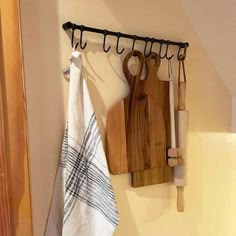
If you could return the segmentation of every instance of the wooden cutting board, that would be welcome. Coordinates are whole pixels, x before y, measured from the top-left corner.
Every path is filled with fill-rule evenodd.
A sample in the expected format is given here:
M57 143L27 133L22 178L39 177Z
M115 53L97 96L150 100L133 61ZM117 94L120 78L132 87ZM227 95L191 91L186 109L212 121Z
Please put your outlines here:
M170 182L172 178L172 169L167 165L164 166L141 171L133 172L131 174L131 185L134 187L141 187L150 185L159 184L163 183Z
M165 135L161 134L165 137L166 145L166 152L168 147L170 147L170 130L169 99L169 82L160 81L157 75L157 71L160 64L160 60L158 54L152 52L145 60L147 71L147 79L157 80L159 84L159 91L155 91L159 94L158 100L158 104L161 109L164 119ZM148 169L141 171L131 172L131 183L133 187L140 187L155 184L165 183L170 181L172 177L172 169L168 166L167 162L166 157L160 156L164 159L161 160L161 166L156 168ZM155 134L158 135L160 134L158 130L154 130Z
M168 83L160 81L157 77L157 71L160 64L160 60L158 55L152 53L149 58L146 59L147 71L147 77L144 81L140 79L145 63L145 59L142 53L138 51L133 51L126 55L123 64L123 70L129 84L130 92L127 97L120 101L109 110L107 122L107 155L109 168L112 174L121 174L135 171L139 171L156 167L160 167L166 165L166 127L165 122L169 121L166 115L168 110ZM139 61L138 69L135 75L131 74L128 68L128 62L132 56L138 57ZM154 65L152 62L154 59Z

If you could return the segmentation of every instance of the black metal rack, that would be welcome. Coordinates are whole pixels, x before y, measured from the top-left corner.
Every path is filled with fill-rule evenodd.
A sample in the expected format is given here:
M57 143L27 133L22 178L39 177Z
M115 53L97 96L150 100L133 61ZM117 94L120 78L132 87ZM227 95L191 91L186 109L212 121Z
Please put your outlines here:
M103 46L104 53L109 51L111 47L109 46L106 50L106 36L108 35L117 37L117 41L116 50L118 54L119 54L123 53L125 49L124 48L120 50L119 47L119 39L122 38L133 39L132 50L134 50L135 41L140 40L138 41L143 41L145 42L145 46L144 51L145 56L148 56L151 52L153 44L156 43L160 44L159 54L162 59L165 58L169 60L175 55L168 56L168 51L169 45L171 45L179 47L178 54L177 53L178 60L181 56L186 55L187 46L188 48L190 43L186 42L177 42L169 40L160 39L141 36L135 35L131 35L126 33L110 31L111 30L101 29L95 28L82 25L78 25L70 22L65 22L62 26L64 30L72 29L72 34L71 41L72 47L76 48L79 44L81 49L83 49L87 46L87 42L83 44L82 35L83 37L83 32L86 31L104 35ZM75 45L74 44L74 31L76 30L80 30L80 42ZM166 44L166 51L164 55L165 56L161 56L162 46ZM146 52L148 43L150 43L149 53ZM183 53L180 52L183 50Z

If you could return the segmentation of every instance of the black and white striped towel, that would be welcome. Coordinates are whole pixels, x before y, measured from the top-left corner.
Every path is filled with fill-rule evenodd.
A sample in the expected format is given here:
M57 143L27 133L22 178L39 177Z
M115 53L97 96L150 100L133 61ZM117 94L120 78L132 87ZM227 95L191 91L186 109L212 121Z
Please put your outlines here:
M112 186L106 160L94 111L88 91L86 82L82 77L82 67L81 54L74 50L71 57L69 98L68 109L68 116L63 141L61 159L59 165L52 202L45 234L47 236L108 236L112 235L117 225L119 220Z

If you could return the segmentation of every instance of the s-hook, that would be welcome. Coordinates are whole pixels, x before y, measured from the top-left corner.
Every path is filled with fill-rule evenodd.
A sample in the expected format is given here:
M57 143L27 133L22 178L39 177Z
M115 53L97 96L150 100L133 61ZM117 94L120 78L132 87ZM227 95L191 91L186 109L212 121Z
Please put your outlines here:
M118 32L117 35L117 40L116 51L118 54L122 54L124 52L125 48L123 48L123 49L119 51L119 40L121 36L120 37L120 32Z
M106 50L105 46L106 42L107 30L104 30L104 34L103 47L104 52L106 52L106 53L110 50L111 46L109 46Z
M81 49L85 49L86 45L87 47L87 42L84 43L84 45L82 45L83 40L82 39L83 35L84 27L82 24L81 27L80 32L81 30L80 37L80 47Z

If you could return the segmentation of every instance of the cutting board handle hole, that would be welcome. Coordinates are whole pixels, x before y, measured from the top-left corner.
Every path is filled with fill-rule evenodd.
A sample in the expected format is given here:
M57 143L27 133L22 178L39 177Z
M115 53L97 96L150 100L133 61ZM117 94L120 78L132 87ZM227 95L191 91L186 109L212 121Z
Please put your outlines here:
M139 66L139 62L140 64L138 57L133 56L133 58L132 56L128 62L128 67L130 74L134 75L133 76L137 75ZM146 67L144 64L142 72L140 79L141 80L145 80L147 76Z

